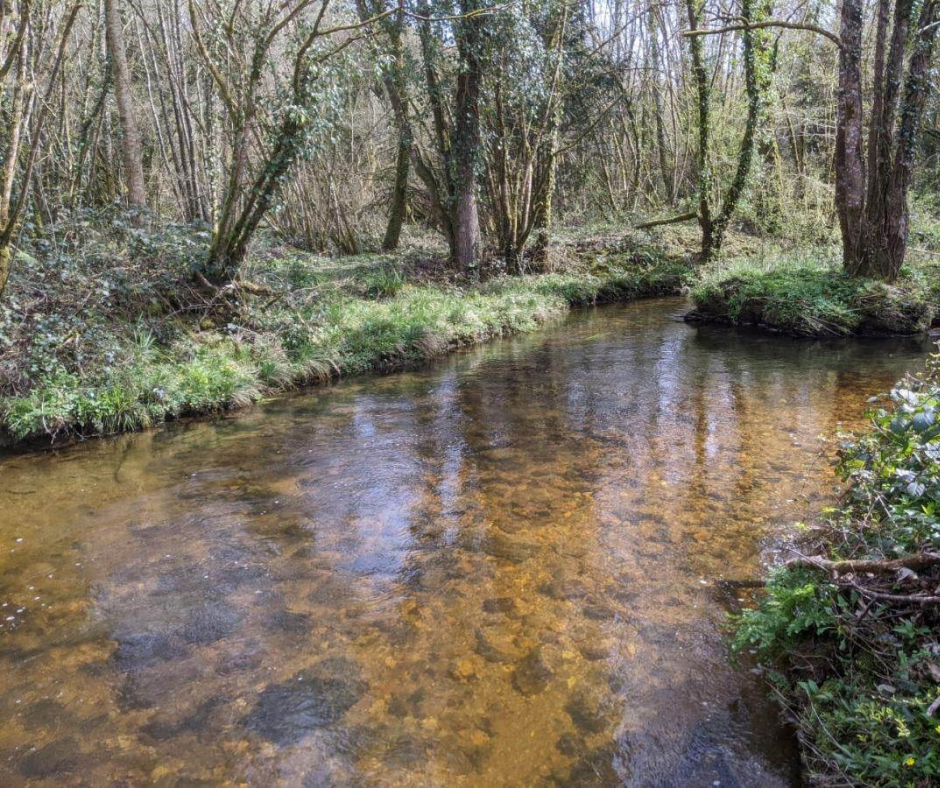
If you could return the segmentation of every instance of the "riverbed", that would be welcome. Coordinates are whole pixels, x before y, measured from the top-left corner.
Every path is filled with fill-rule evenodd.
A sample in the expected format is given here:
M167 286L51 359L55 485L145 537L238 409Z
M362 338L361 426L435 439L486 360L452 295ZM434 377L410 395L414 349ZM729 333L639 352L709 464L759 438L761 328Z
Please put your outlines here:
M290 785L796 785L800 777L793 739L749 666L729 667L721 628L744 592L726 581L755 579L787 526L813 517L838 494L831 463L836 432L861 426L867 399L922 363L928 344L916 338L818 343L681 323L682 299L659 299L578 312L541 332L456 354L415 372L350 381L274 401L242 414L87 444L54 453L0 458L0 782L4 785L215 784Z

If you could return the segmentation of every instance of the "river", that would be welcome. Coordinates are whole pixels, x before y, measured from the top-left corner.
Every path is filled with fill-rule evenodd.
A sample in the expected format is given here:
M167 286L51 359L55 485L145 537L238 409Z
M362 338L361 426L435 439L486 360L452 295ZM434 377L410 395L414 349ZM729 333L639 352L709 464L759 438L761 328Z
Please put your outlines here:
M0 458L0 782L4 785L495 785L784 786L800 782L794 742L749 666L729 667L721 628L741 593L719 581L754 579L786 525L812 517L837 496L827 436L861 425L867 398L921 364L927 343L911 339L810 342L684 324L675 318L684 301L665 299L579 312L538 333L455 354L417 372L350 381L275 401L240 414L39 454Z

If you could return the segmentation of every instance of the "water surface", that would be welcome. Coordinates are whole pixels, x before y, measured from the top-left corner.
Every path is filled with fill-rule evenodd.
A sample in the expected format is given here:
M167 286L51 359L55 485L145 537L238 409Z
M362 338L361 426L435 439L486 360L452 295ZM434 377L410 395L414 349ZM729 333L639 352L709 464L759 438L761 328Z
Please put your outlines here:
M545 332L460 354L419 372L347 383L256 408L249 414L77 447L60 453L0 459L0 785L252 784L257 785L790 785L798 781L792 740L750 672L727 667L720 626L735 597L719 581L757 577L763 551L781 528L833 501L836 487L823 437L860 424L866 398L921 362L925 345L912 339L816 344L685 325L671 318L683 302L663 300L584 312Z

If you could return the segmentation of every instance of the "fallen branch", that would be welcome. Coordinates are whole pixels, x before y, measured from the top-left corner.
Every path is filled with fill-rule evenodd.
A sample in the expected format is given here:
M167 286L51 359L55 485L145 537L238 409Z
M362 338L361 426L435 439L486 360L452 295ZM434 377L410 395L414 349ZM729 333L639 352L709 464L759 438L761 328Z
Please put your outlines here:
M661 219L647 222L637 225L633 228L636 230L646 229L659 226L690 221L698 218L698 214L695 212L690 212L681 215L665 219Z
M196 278L199 284L207 291L213 294L216 299L228 293L238 292L242 292L254 295L273 297L275 296L279 297L283 294L264 285L244 280L236 280L223 285L216 285L207 280L203 273L196 271Z
M863 596L876 600L905 604L935 605L940 603L940 596L934 596L895 594L874 591L854 583L850 585Z
M903 569L918 571L940 564L940 553L925 552L897 559L873 560L847 560L835 561L816 556L802 556L786 561L784 565L788 567L801 566L812 567L839 574L854 573L864 573L881 574L894 572Z

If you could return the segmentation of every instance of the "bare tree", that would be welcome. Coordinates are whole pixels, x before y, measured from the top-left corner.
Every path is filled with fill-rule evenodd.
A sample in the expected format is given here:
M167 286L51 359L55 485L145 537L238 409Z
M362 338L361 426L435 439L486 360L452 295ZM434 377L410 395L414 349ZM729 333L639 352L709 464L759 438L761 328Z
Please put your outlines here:
M197 50L212 77L221 98L229 125L229 146L226 177L205 269L198 274L214 285L230 282L236 275L253 236L274 201L281 184L303 152L309 130L315 119L314 95L315 65L321 65L352 42L353 36L320 49L316 46L321 38L357 29L361 24L341 24L327 29L323 25L330 0L297 0L276 4L264 2L232 3L227 14L219 4L199 9L194 0L188 0L189 14ZM284 65L285 93L282 104L266 129L260 128L262 104L271 100L271 87L265 68L275 44L285 47L280 53ZM294 43L289 42L288 32L295 33Z

